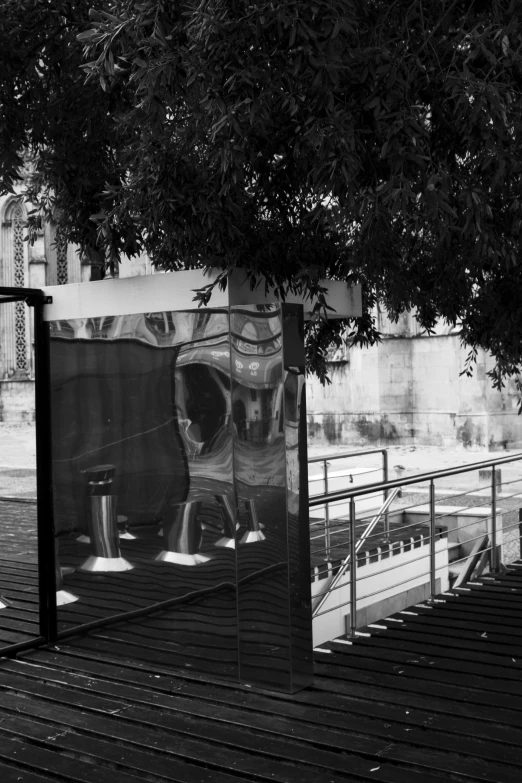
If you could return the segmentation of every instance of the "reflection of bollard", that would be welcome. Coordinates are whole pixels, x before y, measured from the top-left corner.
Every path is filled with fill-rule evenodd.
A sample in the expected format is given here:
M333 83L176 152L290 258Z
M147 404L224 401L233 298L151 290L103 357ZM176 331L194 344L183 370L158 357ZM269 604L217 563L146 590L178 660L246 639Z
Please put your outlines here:
M207 562L211 557L199 553L202 537L202 530L199 518L200 504L197 500L179 504L175 506L175 512L170 520L164 519L163 524L163 533L165 549L155 559L159 561L183 565L192 566Z
M117 515L117 522L119 533L119 539L133 540L137 539L137 536L130 532L128 528L128 517L123 515Z
M223 524L224 535L214 544L219 547L230 548L235 548L235 534L234 513L233 508L227 495L214 495L215 499L219 506L220 511Z
M260 524L258 519L254 500L245 500L245 509L247 513L247 532L242 537L240 541L241 544L252 543L262 541L266 538L260 528Z
M90 499L90 540L93 553L80 568L84 571L95 572L121 572L130 570L134 567L121 556L116 514L116 496L110 494L111 487L115 469L114 465L99 465L84 471L88 480L87 493Z
M61 568L59 562L58 541L55 539L55 567L56 601L56 606L61 606L69 604L79 600L78 596L64 589L63 584L63 574L74 573L74 568Z
M137 536L131 533L128 528L128 517L123 515L117 515L117 523L119 534L119 538L127 540L133 540L137 539ZM75 540L81 543L90 543L91 541L90 537L84 534L80 534Z

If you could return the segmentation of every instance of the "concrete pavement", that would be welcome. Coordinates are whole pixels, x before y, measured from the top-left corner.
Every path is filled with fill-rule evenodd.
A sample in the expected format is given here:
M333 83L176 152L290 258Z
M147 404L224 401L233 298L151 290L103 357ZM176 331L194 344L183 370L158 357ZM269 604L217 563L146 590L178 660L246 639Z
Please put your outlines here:
M35 424L14 424L0 423L0 496L26 497L35 496L36 466ZM516 451L504 451L492 452L484 450L471 450L425 446L388 446L389 475L390 479L412 476L421 473L479 462L521 453ZM484 480L480 483L477 472L439 480L438 485L447 489L469 489L473 485L486 487ZM332 462L330 471L345 465L364 467L375 469L374 480L379 480L382 475L380 471L381 459L379 453L366 457L353 458L348 461ZM309 459L321 456L331 457L338 454L357 450L347 444L342 446L310 446L308 451ZM502 467L502 484L522 479L522 461Z

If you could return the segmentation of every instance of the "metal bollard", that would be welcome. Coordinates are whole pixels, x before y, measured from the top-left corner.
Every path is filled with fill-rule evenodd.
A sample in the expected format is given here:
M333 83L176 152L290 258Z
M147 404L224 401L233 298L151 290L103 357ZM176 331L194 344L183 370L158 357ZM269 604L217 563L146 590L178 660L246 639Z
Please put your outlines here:
M130 570L134 567L121 556L116 511L117 496L110 494L115 469L115 465L98 465L84 471L87 479L87 494L90 500L90 541L93 553L80 568L84 571L93 572L122 572Z
M59 549L58 542L55 538L55 573L56 595L56 605L61 606L69 604L79 600L79 597L65 589L63 585L63 574L74 573L74 568L61 568L59 562Z
M245 503L245 509L247 513L247 531L240 540L241 544L253 543L265 540L266 537L260 528L260 524L258 519L254 500L247 500Z
M210 556L199 553L202 537L202 527L199 518L200 502L194 501L176 505L171 519L165 519L163 525L163 533L165 549L156 557L157 561L172 563L181 565L194 566L204 563L211 559Z

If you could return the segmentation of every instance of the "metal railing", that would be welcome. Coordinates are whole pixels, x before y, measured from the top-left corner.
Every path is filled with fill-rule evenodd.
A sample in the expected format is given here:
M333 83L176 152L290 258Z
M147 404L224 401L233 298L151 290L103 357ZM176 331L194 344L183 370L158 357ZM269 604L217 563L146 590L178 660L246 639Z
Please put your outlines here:
M328 469L332 461L338 460L364 457L375 454L382 454L382 463L381 467L367 471L370 472L382 471L382 481L385 485L389 480L388 452L386 448L375 448L341 453L330 456L321 456L308 460L308 465L322 463L323 469L323 479L325 491L324 495L329 497L329 474ZM324 513L324 521L311 524L311 528L315 526L324 524L324 541L325 561L329 560L331 553L331 543L332 531L330 513L330 505L328 501L324 503L325 508ZM345 526L336 526L336 533L345 532L348 528ZM385 516L385 529L389 531L389 518L387 510ZM351 482L353 482L353 475L347 467L346 472L350 477ZM384 501L386 501L388 496L388 491L384 488ZM311 496L314 501L316 496ZM314 503L313 505L323 505Z
M350 536L350 554L344 559L338 572L331 580L317 605L314 609L313 616L317 615L332 591L342 578L352 560L355 561L357 555L372 532L384 514L386 514L391 504L399 492L399 488L395 488L388 496L383 505L376 515L369 524L358 541L356 543L355 528L353 524ZM355 518L355 502L353 498L350 501L350 514L351 520Z
M366 540L371 537L374 526L372 519L372 530L367 527L359 543L356 538L356 500L377 491L385 492L387 501L391 492L428 482L429 488L429 530L428 534L429 552L420 554L412 563L426 559L430 562L424 575L429 575L429 600L434 600L436 593L436 574L443 567L447 568L461 564L465 570L471 558L477 559L477 551L482 556L488 551L490 571L496 574L501 566L498 554L498 523L497 467L504 464L521 462L522 453L458 467L430 472L390 481L370 484L356 488L325 493L309 499L311 509L327 502L350 501L350 551L341 564L338 572L321 594L314 596L320 599L313 612L314 618L345 606L350 605L350 637L356 637L357 621L357 554ZM490 514L477 514L487 526L487 543L483 529L476 535L466 539L465 544L476 544L471 553L438 567L436 563L436 541L446 534L441 529L437 532L436 521L457 514L455 510L437 514L436 505L435 482L441 479L484 469L491 470L491 481L487 489L489 497L482 503L474 503L469 509L480 508L486 504L490 505ZM321 611L329 596L336 590L342 587L340 580L349 569L350 575L349 585L350 593L349 600ZM517 490L510 494L502 493L502 501L520 497L517 505L522 506L522 469L520 475L512 481L502 483L502 487L518 484ZM518 527L518 536L522 542L521 508L516 524L502 526L502 533ZM475 494L478 489L474 487L461 492L454 492L438 501ZM380 575L405 566L400 564L389 566L390 556L388 566L380 571ZM479 525L476 519L466 525L458 525L459 532L468 527ZM390 586L365 595L366 599L379 595ZM401 512L420 507L418 501L410 506L402 507ZM395 587L413 582L410 575L407 579L395 583ZM412 528L412 523L394 528L394 535L401 529ZM517 506L507 511L501 510L500 517L515 510ZM389 545L388 554L393 554L393 545ZM479 484L479 490L483 494L484 486ZM391 501L385 505L388 512Z

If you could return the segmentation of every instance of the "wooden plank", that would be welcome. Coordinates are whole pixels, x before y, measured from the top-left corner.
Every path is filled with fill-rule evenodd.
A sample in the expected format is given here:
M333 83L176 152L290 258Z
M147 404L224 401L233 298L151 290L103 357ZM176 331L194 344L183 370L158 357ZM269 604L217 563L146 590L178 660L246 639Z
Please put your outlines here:
M354 667L345 667L342 678L321 673L325 670L318 667L314 680L315 696L327 702L336 696L340 699L358 699L372 707L377 703L394 704L414 715L416 710L430 709L445 719L448 714L461 716L477 722L488 724L494 716L500 726L522 727L522 712L498 705L498 699L490 706L487 699L480 702L475 701L475 692L467 689L459 689L457 698L454 688L442 684L438 687L429 682L419 681L412 683L410 689L397 687L397 678L380 672L374 674L370 671Z
M45 748L38 747L33 743L26 743L14 737L0 734L0 760L4 762L15 762L29 773L46 773L56 779L81 783L125 783L129 780L134 781L139 780L135 776L96 764L85 763L84 759L75 759Z
M471 640L475 640L478 634L481 639L484 631L490 641L494 640L522 646L522 627L518 628L506 622L493 624L488 620L470 617L464 612L452 615L451 613L434 610L422 610L416 607L417 616L398 613L377 622L378 625L385 625L398 628L408 626L415 628L423 629L426 633L441 634L447 629L458 634L461 639L463 634Z
M92 634L80 640L70 640L70 645L86 651L98 651L103 655L106 651L111 650L112 654L121 655L123 660L134 660L150 665L169 667L177 667L192 666L193 664L187 659L187 655L180 652L177 654L170 651L158 650L137 644L131 645L125 642L115 641L107 637L102 637ZM194 662L200 666L201 670L209 674L217 673L217 662L199 656ZM222 676L228 673L234 676L236 661L235 655L228 667L221 661L219 669Z
M497 717L488 719L488 713L483 710L473 712L469 721L466 717L456 719L448 710L448 705L437 700L435 711L431 706L431 699L426 699L422 709L418 706L410 711L394 704L395 695L381 688L376 701L366 688L363 699L358 692L352 696L339 696L332 684L332 691L325 696L313 686L291 696L281 693L261 694L251 690L238 690L232 683L210 683L191 678L186 672L179 676L155 675L149 672L91 659L41 649L31 654L31 665L25 660L8 661L3 668L33 677L59 681L74 685L82 678L101 691L130 687L129 697L141 703L156 702L158 694L171 694L173 690L187 698L204 700L302 719L308 719L302 709L306 704L313 712L313 719L320 725L346 728L353 715L362 715L386 722L393 721L417 726L425 723L432 727L446 728L451 732L522 745L522 730L508 726L511 715L506 714L504 723L500 727Z
M510 625L518 630L518 625L517 618L512 613L496 611L479 606L471 605L467 602L464 604L461 602L450 602L442 604L440 603L429 605L415 605L414 611L427 616L431 615L443 618L448 618L448 620L460 618L464 619L468 622L485 622L492 627ZM522 621L522 614L519 620Z
M431 661L435 659L437 666L443 666L445 670L449 672L466 674L470 672L469 664L467 660L460 652L456 652L453 656L449 655L443 656L439 654L434 654L432 649L429 645L417 646L413 649L406 649L402 646L381 644L375 645L363 645L365 655L380 660L393 661L397 663L412 663L422 668L432 665ZM520 682L521 676L522 661L510 659L509 664L502 668L495 664L495 669L499 669L497 677L502 673L503 680ZM491 664L482 665L474 663L473 673L487 678L491 677ZM344 646L334 641L325 646L340 654L344 653Z
M482 584L478 585L469 583L457 588L453 592L456 594L475 597L480 597L480 599L490 599L507 605L516 610L522 610L522 592L516 588Z
M466 666L450 668L449 655L445 655L445 650L428 643L416 643L406 639L397 644L394 640L371 636L361 642L367 654L372 654L372 650L388 650L390 657L394 655L405 656L406 660L419 660L421 669L426 666L426 661L421 662L421 656L425 656L430 672L435 665L440 676L449 681L461 682L470 686L493 692L500 690L505 692L522 693L522 679L520 675L520 660L508 658L504 661L499 661L500 665L488 664L488 659L484 656L485 665L480 665L469 659ZM466 661L466 655L461 650L453 657L457 663L460 655ZM349 650L345 650L343 645L343 650L337 650L337 654L353 655ZM429 672L423 670L422 676L428 676Z
M414 667L406 664L400 665L391 661L382 661L370 658L364 658L357 654L352 657L347 666L347 661L336 660L335 654L322 654L316 653L314 657L317 675L341 679L354 679L354 673L364 681L372 683L376 681L377 676L385 678L383 683L403 692L408 691L430 693L435 696L444 694L451 701L472 701L493 708L497 708L499 699L502 698L502 706L513 711L522 711L522 704L520 699L509 692L503 692L501 697L497 688L483 688L487 680L481 677L465 676L460 673L448 672L436 665L436 660L433 660L433 665L426 668ZM321 654L322 662L318 661Z
M513 606L507 606L497 599L484 596L480 597L476 593L462 593L458 594L444 593L442 597L446 601L445 605L451 604L460 606L464 604L472 610L474 608L480 610L482 608L484 612L494 612L498 611L510 615L518 620L522 619L522 610L514 608Z
M232 776L217 770L210 770L198 765L183 763L178 759L174 766L172 758L158 752L145 751L120 743L115 743L98 738L93 741L92 737L61 729L57 731L45 724L20 716L3 715L1 730L28 742L42 744L44 748L48 742L52 742L52 746L56 753L73 754L75 758L94 764L101 763L126 774L135 779L134 773L138 773L141 780L144 774L148 779L162 779L184 783L240 783L247 778Z
M403 615L404 621L400 623L389 619L379 621L379 625L386 627L389 633L379 628L370 627L372 638L380 638L384 636L401 641L407 639L413 642L425 643L437 649L465 650L469 660L481 660L486 656L490 657L496 655L509 659L522 653L521 644L518 640L509 634L509 628L503 627L501 632L492 630L485 622L479 630L469 630L453 625L451 634L444 634L441 630L445 625L438 625L425 619L424 621L410 615ZM492 663L496 662L491 658ZM500 660L500 665L504 665Z
M85 725L86 714L79 717L77 711L65 710L62 705L68 694L63 688L51 687L47 690L40 682L37 697L53 698L52 706L23 699L23 711L61 723L59 734L63 726L84 727L90 732L102 733L114 740L133 740L154 728L155 745L161 747L167 736L169 749L178 743L184 755L187 751L186 744L212 743L212 753L207 746L206 756L212 763L216 750L215 743L219 743L221 753L228 750L234 757L227 762L237 769L238 765L235 756L239 753L249 753L250 771L254 755L263 755L263 773L270 773L270 779L286 779L269 769L274 755L278 764L285 762L303 765L298 774L300 780L322 779L321 772L342 772L348 768L354 774L370 778L367 759L360 757L370 754L379 758L383 769L388 755L405 764L409 780L416 780L415 768L424 769L423 780L436 781L428 771L435 767L444 771L465 771L469 774L481 774L482 779L503 783L519 783L507 763L511 758L512 752L504 747L504 761L495 760L494 768L485 758L477 760L469 752L464 759L462 747L460 755L446 749L415 747L409 743L391 742L380 737L367 737L359 733L350 735L306 723L298 725L267 715L263 717L256 713L247 713L247 723L238 730L237 719L231 721L231 713L237 716L237 710L230 710L225 714L214 708L214 718L205 720L176 715L166 711L119 705L119 709L111 712L120 722L100 717L100 711L107 711L107 700L93 698L93 694L82 694L75 705L83 710L96 709L97 716L91 724ZM2 710L11 708L21 700L4 695ZM398 770L390 768L388 771L395 780ZM0 729L4 729L5 718ZM19 683L12 683L18 689ZM129 726L130 720L136 726ZM162 738L162 730L167 732Z
M36 772L32 772L17 766L8 765L4 762L0 762L0 780L3 783L49 783L49 777L44 777Z
M218 733L223 737L221 741L214 739L208 743L200 735L195 739L193 734L194 724L185 720L180 724L181 731L177 732L170 727L166 732L156 721L148 722L154 713L147 712L147 720L134 725L124 718L126 710L111 719L65 708L55 703L38 702L33 699L18 699L8 693L2 701L2 713L9 709L14 713L20 711L22 700L24 715L54 723L60 732L70 727L105 741L130 743L145 749L161 750L172 758L197 763L204 759L207 766L225 771L229 769L241 775L252 776L259 780L273 780L288 783L295 780L305 783L332 783L332 767L344 773L348 768L351 774L345 779L381 780L391 783L404 783L404 772L394 764L382 761L380 775L375 777L371 771L375 761L347 754L329 753L316 749L306 752L301 744L294 743L286 745L272 736L266 739L227 728ZM440 778L427 774L420 775L412 770L410 780L414 783L440 783ZM309 762L301 757L301 753L313 759ZM280 745L284 753L278 753Z
M451 633L442 634L438 627L425 622L414 622L417 618L404 616L405 622L399 623L388 620L378 623L388 628L388 638L397 638L400 634L400 641L408 640L421 643L433 644L435 648L443 650L448 649L469 651L471 656L478 655L478 659L485 655L511 658L520 655L521 645L506 633L509 629L505 628L503 633L493 631L484 623L480 631L470 631L458 628L453 628ZM386 632L378 628L373 627L369 629L373 638L381 638Z
M183 695L154 693L119 683L110 683L70 674L66 676L64 672L42 669L34 676L72 688L83 690L103 696L109 693L139 705L152 705L157 709L167 710L234 723L245 727L266 730L268 719L272 730L283 736L311 741L309 720L314 719L314 742L321 743L321 736L328 736L328 744L345 748L344 731L349 731L399 742L417 743L428 748L448 750L459 752L462 747L462 737L466 738L466 751L479 757L500 763L514 762L519 756L519 742L522 737L522 731L509 742L505 733L497 732L498 744L470 739L469 726L460 731L460 738L455 736L455 732L449 733L445 726L438 730L433 725L433 716L426 716L426 721L429 725L430 733L419 727L419 715L414 721L395 720L393 724L382 722L382 718L371 718L344 714L332 720L332 711L316 710L305 717L302 709L287 718L294 717L293 723L277 721L282 717L280 706L272 699L257 697L254 712L241 712L238 708L237 699L224 705L214 689L209 700L208 688L197 697L193 690L189 695L184 688ZM17 662L10 662L7 668L15 673L21 672L27 678L29 672ZM258 720L260 715L264 715L264 721ZM343 735L337 734L341 728ZM410 732L406 738L405 731Z

